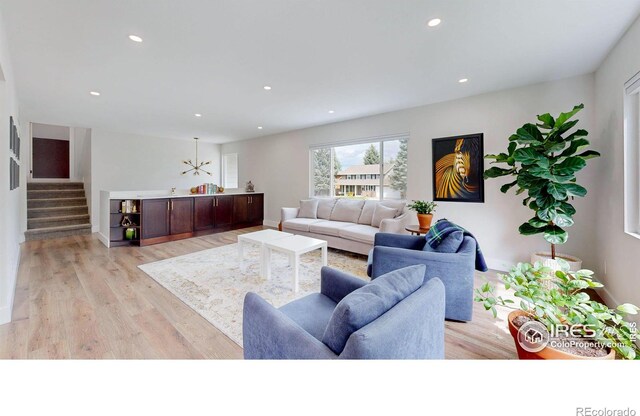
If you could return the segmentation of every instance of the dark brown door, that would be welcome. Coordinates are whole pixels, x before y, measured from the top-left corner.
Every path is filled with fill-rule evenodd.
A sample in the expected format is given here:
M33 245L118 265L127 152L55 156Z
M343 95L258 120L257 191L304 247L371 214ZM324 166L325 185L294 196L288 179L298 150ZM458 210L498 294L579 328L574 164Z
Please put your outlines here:
M215 212L215 226L218 227L224 226L231 225L233 221L234 201L234 196L219 196L215 197L216 201Z
M249 195L248 208L248 218L249 222L258 222L263 220L264 210L264 203L262 194Z
M166 236L170 234L170 203L169 199L151 199L149 200L142 200L142 209L141 213L142 219L142 238L145 239Z
M233 220L234 223L243 223L248 221L248 204L249 198L245 195L234 195Z
M69 178L70 170L69 141L64 140L37 138L33 137L33 178Z
M199 231L213 228L214 224L214 211L216 202L213 197L194 197L194 230Z
M194 198L178 198L170 200L171 208L171 217L170 226L171 234L176 234L189 233L193 232L193 204Z

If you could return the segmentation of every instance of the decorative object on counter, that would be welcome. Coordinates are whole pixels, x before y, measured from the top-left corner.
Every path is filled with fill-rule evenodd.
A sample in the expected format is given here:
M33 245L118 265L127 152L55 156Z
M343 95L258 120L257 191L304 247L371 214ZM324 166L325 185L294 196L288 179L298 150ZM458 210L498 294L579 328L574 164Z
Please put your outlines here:
M254 185L255 184L252 184L251 180L246 183L245 190L247 192L255 192Z
M171 189L171 194L172 196L176 195L176 189L177 188L173 187Z
M217 191L217 193L223 193L224 191L224 187L220 186L218 186Z
M129 226L134 225L129 217L130 216L124 215L122 221L121 220L121 225L127 227L125 226Z
M193 175L200 175L201 171L211 176L213 175L210 172L203 169L203 166L208 165L212 162L211 161L203 162L198 162L198 137L193 137L196 142L196 151L195 164L190 159L186 161L183 161L183 163L192 168L182 172L181 174L184 175L189 172L193 171Z

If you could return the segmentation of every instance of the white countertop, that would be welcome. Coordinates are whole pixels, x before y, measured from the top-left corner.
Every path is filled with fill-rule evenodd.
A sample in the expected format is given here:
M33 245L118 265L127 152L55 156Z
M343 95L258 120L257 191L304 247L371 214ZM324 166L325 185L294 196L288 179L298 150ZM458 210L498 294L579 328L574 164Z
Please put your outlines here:
M261 194L262 192L229 191L221 193L209 194L193 194L187 193L183 190L176 190L176 194L172 195L170 191L101 191L109 194L108 195L108 199L152 199L175 198L198 197L204 197L232 195L246 195Z

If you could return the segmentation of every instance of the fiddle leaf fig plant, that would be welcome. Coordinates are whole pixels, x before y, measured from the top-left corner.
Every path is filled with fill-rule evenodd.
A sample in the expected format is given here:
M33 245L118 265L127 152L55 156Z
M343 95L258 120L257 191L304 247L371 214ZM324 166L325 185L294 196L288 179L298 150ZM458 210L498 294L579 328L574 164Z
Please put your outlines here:
M493 159L491 163L503 164L507 167L491 167L484 172L484 179L512 176L514 180L502 186L500 190L503 194L515 187L517 195L527 192L522 204L534 211L534 216L519 227L519 232L524 235L543 234L544 239L551 244L551 256L555 260L555 246L566 242L568 238L567 228L574 224L573 215L577 212L570 202L575 197L585 197L587 189L576 183L576 174L585 167L589 159L600 156L598 152L586 149L590 142L584 138L589 134L586 130L579 129L567 134L580 120L569 120L585 106L581 104L574 107L572 111L561 114L555 118L548 113L536 116L539 122L535 124L527 123L510 136L507 151L503 153L486 155L485 159Z

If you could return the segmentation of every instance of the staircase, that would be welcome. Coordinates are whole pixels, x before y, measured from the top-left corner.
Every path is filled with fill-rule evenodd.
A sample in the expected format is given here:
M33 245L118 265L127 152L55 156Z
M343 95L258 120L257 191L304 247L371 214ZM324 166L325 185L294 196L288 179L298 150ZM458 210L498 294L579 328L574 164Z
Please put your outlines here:
M77 235L91 234L91 225L83 183L77 182L61 182L59 183L27 183L27 229L25 236L26 241L49 239Z

